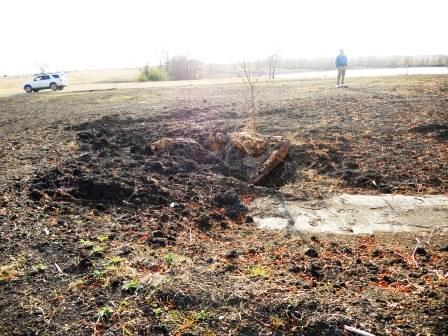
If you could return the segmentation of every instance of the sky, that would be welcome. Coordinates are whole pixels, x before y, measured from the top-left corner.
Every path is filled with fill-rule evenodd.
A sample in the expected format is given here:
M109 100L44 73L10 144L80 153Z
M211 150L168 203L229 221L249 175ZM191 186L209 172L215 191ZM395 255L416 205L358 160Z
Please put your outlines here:
M270 0L85 0L0 0L0 32L2 47L0 51L0 74L15 74L34 73L39 71L39 64L46 64L49 71L137 67L146 64L157 64L164 54L173 55L182 54L211 63L231 63L244 60L260 60L276 52L283 58L334 57L342 47L348 56L370 56L448 54L448 21L448 0L427 0L423 1L403 0Z

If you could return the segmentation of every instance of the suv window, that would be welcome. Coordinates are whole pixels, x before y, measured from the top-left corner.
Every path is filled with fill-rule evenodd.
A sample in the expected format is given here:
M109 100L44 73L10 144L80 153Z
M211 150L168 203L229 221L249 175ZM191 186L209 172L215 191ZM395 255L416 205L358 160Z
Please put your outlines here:
M59 78L59 75L57 74L52 74L51 76L54 78Z
M42 80L46 80L50 79L50 76L46 75L42 76L41 77Z
M40 78L42 77L38 76L34 78L33 81L38 81L42 79Z

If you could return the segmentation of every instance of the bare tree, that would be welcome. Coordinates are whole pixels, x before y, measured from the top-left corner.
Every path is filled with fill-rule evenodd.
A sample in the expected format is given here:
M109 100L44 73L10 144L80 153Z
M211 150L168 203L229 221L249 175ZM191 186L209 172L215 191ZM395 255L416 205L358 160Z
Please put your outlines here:
M188 57L184 55L179 55L172 57L168 60L165 68L171 80L194 80L199 78L202 76L203 68L203 63L198 60Z
M268 77L269 75L269 79L274 79L275 77L276 70L278 63L279 60L278 53L274 53L276 54L269 55L267 59L268 66L269 70Z
M169 59L170 61L169 53L167 49L163 49L159 58L159 67L165 71L165 73L168 73L169 69Z
M249 131L255 133L256 131L256 86L258 79L259 74L255 71L255 67L253 63L242 61L244 62L239 63L239 66L244 87L243 93L247 103L249 111L248 116L248 123L247 127Z
M40 68L40 73L43 74L45 74L47 72L48 66L48 65L44 63L40 63L39 65L38 63L39 70Z

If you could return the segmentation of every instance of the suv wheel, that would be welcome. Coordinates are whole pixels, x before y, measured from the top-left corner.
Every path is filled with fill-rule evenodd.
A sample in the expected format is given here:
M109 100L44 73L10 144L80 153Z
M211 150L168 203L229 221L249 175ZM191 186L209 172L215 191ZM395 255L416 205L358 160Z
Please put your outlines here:
M53 83L50 84L50 88L52 91L56 91L58 89L57 84L53 82Z
M26 85L24 88L24 89L27 93L31 93L33 91L31 86L30 85Z

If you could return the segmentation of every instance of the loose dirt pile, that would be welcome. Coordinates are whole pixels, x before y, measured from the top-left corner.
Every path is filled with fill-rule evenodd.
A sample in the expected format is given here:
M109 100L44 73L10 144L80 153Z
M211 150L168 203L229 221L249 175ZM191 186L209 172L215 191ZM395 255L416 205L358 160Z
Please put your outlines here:
M210 137L204 132L196 134L196 139L188 138L163 138L159 141L161 134L153 132L146 119L122 120L112 115L95 121L67 128L76 133L78 152L74 156L61 162L56 168L40 173L31 181L30 194L31 199L56 207L68 206L72 203L79 206L92 208L96 213L110 209L116 216L139 223L144 219L136 217L142 209L151 212L154 226L150 229L158 233L149 240L163 246L174 244L177 231L182 231L193 223L193 227L206 230L214 226L225 226L228 220L243 220L247 209L243 204L239 195L253 193L257 188L245 182L250 168L242 165L234 166L230 171L229 162L242 161L245 155L231 146L219 151L208 150ZM238 169L237 174L242 180L224 176Z

